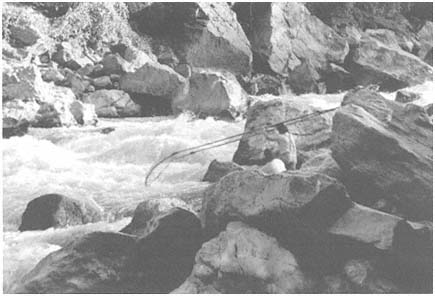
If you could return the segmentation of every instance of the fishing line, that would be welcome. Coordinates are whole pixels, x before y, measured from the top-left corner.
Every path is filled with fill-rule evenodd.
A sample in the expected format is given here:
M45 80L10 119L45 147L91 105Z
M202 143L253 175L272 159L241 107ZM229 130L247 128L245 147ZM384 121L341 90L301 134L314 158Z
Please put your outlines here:
M326 113L334 111L339 108L338 107L329 109L321 110L302 115L301 116L282 121L274 124L269 124L255 128L245 132L237 134L214 141L180 150L176 151L165 157L153 165L149 170L146 176L145 181L145 186L148 186L148 181L153 171L161 164L170 159L177 160L188 156L193 155L202 151L211 149L226 145L240 140L244 135L248 135L252 136L270 128L275 127L282 124L287 125L292 125L306 120L312 117L319 116ZM169 164L162 169L162 171L152 180L154 181L160 177L163 172L169 165ZM291 133L300 136L308 136L314 133Z

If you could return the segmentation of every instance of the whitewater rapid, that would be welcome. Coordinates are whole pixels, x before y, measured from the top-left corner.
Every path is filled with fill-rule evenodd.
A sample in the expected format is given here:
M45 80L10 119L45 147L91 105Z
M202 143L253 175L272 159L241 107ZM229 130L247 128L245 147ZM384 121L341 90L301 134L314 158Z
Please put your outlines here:
M39 129L30 129L29 134L22 137L15 137L2 140L3 164L3 216L4 246L3 250L4 262L3 285L5 293L10 292L26 273L32 269L42 258L86 233L97 231L118 231L129 222L133 211L140 202L150 198L170 197L203 188L208 184L200 182L211 160L230 161L237 148L237 142L199 153L172 163L150 187L144 187L144 180L146 173L153 163L175 151L243 132L245 121L229 122L211 119L194 119L188 115L184 114L177 117L133 118L129 119L99 120L98 129L105 127L115 127L114 131L108 134L97 132L95 127L82 127ZM105 221L60 229L50 229L43 231L18 232L22 214L29 201L43 194L58 193L80 200L86 200L103 209L105 213ZM326 95L307 94L299 98L321 108L329 108L339 106L344 94ZM424 94L418 105L424 105L433 102L433 83L429 82L409 89ZM395 93L382 95L394 100Z

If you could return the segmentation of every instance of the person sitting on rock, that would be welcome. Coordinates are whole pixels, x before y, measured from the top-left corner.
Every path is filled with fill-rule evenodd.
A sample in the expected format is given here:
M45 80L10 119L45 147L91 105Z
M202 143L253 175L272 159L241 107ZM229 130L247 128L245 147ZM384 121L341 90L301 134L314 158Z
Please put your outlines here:
M277 143L278 153L278 158L283 161L287 170L295 170L297 162L297 153L295 141L293 135L289 133L288 128L282 123L275 126L274 130L266 130L265 135L266 139Z
M281 159L275 158L273 156L273 152L269 149L265 149L264 154L265 159L266 163L260 170L262 172L267 175L277 174L286 171L286 168L284 163Z

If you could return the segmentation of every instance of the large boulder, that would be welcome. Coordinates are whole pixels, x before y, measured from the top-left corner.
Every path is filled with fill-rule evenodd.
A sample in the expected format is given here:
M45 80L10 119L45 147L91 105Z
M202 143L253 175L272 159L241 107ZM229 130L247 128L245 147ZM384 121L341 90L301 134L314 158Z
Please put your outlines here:
M195 265L189 278L177 289L171 293L187 293L191 294L204 293L229 293L233 294L254 293L306 293L315 292L314 281L308 276L303 273L292 253L282 247L276 239L240 222L231 222L217 237L205 243L196 255Z
M291 72L296 71L301 72L300 76L304 76L304 83L310 84L299 90L304 91L315 90L315 84L319 79L317 71L326 69L330 62L342 64L349 50L347 42L335 32L307 10L302 3L240 3L234 7L238 15L239 20L244 27L250 40L254 57L254 66L258 72L266 73L270 71L286 77L290 75L290 84L293 88L298 89L298 81ZM304 67L305 63L311 67Z
M244 168L232 162L221 162L215 159L210 164L208 168L206 173L203 178L202 181L207 182L211 182L213 183L218 181L223 177L232 172L239 171L243 170Z
M201 213L201 220L207 236L211 237L224 229L227 223L236 220L256 225L259 229L276 235L282 231L281 235L287 231L291 231L305 223L319 229L325 229L335 221L352 206L352 202L348 197L344 187L334 179L322 174L313 172L291 171L273 175L265 175L255 170L246 170L232 173L222 178L219 182L212 185L205 191ZM299 224L298 220L304 220L304 223ZM278 239L291 239L281 237Z
M134 23L139 30L157 39L162 39L169 43L181 60L188 63L192 66L218 68L227 70L235 74L247 74L251 72L252 55L249 42L242 28L237 21L235 14L226 3L215 3L198 2L194 3L153 3L142 5L138 5L134 3L128 4L130 13L130 21Z
M88 293L92 294L103 293L168 293L180 285L191 273L195 256L201 245L201 228L199 220L194 214L182 209L175 208L152 219L140 237L121 233L109 233L95 232L87 235L55 252L48 255L29 273L24 277L22 283L14 292L21 293Z
M72 102L70 106L70 111L77 123L81 125L94 125L98 122L97 115L95 111L95 106L92 104L88 104L80 102L82 101L75 100L77 101Z
M190 86L188 94L184 97L180 97L172 101L172 107L175 113L187 110L199 114L207 116L223 116L233 118L238 117L246 111L247 105L247 97L245 92L240 85L234 75L228 72L219 71L211 69L203 69L195 68L189 82Z
M344 182L354 200L370 206L380 200L385 200L398 213L412 220L427 219L432 220L433 188L433 139L432 122L423 108L412 104L405 105L384 99L380 94L368 89L360 89L347 94L343 102L344 106L337 111L333 119L332 136L332 155L342 169L345 177Z
M168 293L183 283L191 272L193 267L195 255L201 246L202 240L202 231L200 221L192 212L179 208L174 208L150 220L148 226L144 231L142 235L137 241L132 251L126 271L130 280L136 283L136 289L142 293Z
M270 96L268 99L260 100L251 107L248 111L244 134L241 139L238 147L233 157L234 162L241 165L262 165L265 163L264 154L264 150L268 148L274 152L277 148L275 143L266 139L264 132L260 127L273 124L308 114L321 109L306 101L291 97L276 97ZM332 113L327 113L320 116L314 116L303 121L298 121L288 126L290 133L299 133L304 135L299 137L295 136L296 145L298 150L312 150L328 146L330 142L330 134L332 122Z
M146 104L148 98L152 97L157 99L170 107L172 102L181 100L187 95L189 87L188 80L176 72L171 68L165 65L162 65L156 62L150 61L133 72L129 72L122 75L119 82L121 90L130 93L140 94L144 96L141 100L142 104Z
M50 254L39 262L33 270L23 277L21 285L16 288L15 293L48 294L71 293L132 293L129 289L128 285L121 285L120 280L122 271L130 254L135 242L134 237L125 234L115 233L94 232L89 234Z
M350 53L348 69L352 74L353 78L358 85L364 85L375 84L379 85L381 90L393 91L398 89L423 83L428 80L432 80L432 67L427 64L417 57L407 52L397 48L386 45L371 37L366 36L361 39L359 46Z
M29 202L22 216L22 220L19 229L20 231L35 230L44 230L52 227L56 228L89 223L99 221L102 217L101 209L97 208L89 203L84 201L80 201L58 194L47 194L34 199Z
M106 90L102 89L88 94L84 96L83 101L85 103L94 105L96 113L99 117L122 117L141 116L141 106L133 101L130 97L128 93L120 90Z

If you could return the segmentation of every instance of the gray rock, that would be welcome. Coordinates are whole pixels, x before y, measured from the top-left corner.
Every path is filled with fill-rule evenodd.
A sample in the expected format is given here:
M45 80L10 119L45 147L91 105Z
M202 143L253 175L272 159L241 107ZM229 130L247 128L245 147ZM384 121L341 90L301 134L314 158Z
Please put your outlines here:
M236 171L240 171L244 168L232 162L221 162L215 159L210 164L208 168L206 173L203 178L202 181L207 182L211 182L213 183L218 181L223 177L230 173Z
M251 72L252 55L249 42L239 23L235 14L226 3L214 3L199 2L195 3L152 3L144 5L129 4L130 18L138 27L140 31L168 42L182 62L186 62L192 66L207 68L217 68L227 70L237 75L241 74L245 75Z
M381 90L393 91L402 88L419 84L432 79L432 68L417 57L400 49L394 48L379 42L371 37L364 37L361 41L359 47L350 53L350 58L351 62L347 68L352 74L357 85L364 85L375 84L380 85Z
M228 113L232 118L237 118L245 112L247 107L247 99L246 94L238 82L235 76L229 72L225 72L209 69L203 69L195 68L189 81L190 87L187 95L178 97L172 101L172 107L175 113L188 110L200 115L211 116L223 116Z
M27 26L22 26L12 25L8 28L11 40L11 45L15 46L16 47L24 47L33 45L37 42L40 37L38 33L33 29Z
M427 21L417 34L418 39L420 44L420 48L418 52L418 55L421 59L426 61L426 57L433 51L433 22Z
M293 230L301 226L299 219L317 229L325 229L335 221L352 206L352 202L348 197L344 187L334 179L322 174L311 172L294 171L268 176L254 170L233 172L222 178L219 182L212 185L205 191L201 213L201 220L207 236L211 237L224 229L228 222L236 220L256 225L260 230L271 233L279 239L287 239L282 237L277 233Z
M346 187L354 200L369 206L383 198L394 206L399 214L409 219L432 219L433 163L433 138L432 123L423 108L412 104L404 106L396 102L387 100L375 92L367 89L361 89L347 94L343 101L344 107L337 111L334 117L332 131L332 155L344 172Z
M283 76L287 76L305 61L313 66L316 71L326 69L328 62L342 63L349 50L347 42L330 28L307 10L303 4L299 3L258 3L252 4L244 3L238 5L234 8L249 37L254 55L254 64L259 72L267 73L269 69L273 72ZM298 81L292 81L292 88L298 88Z
M9 118L5 117L7 118L3 118L2 133L2 137L5 138L9 138L15 136L22 136L26 134L28 130L29 125L30 125L28 121L24 119L22 120L18 120L14 118Z
M189 210L189 206L181 200L176 198L158 198L156 199L150 199L143 202L138 205L134 212L133 217L130 223L119 232L121 232L137 236L142 236L146 231L147 227L149 227L148 222L162 214L166 213L173 208L181 208Z
M189 278L177 289L171 293L187 293L191 294L202 293L229 293L233 294L252 293L306 293L315 292L314 282L311 278L303 273L295 257L278 243L276 239L240 222L231 222L217 237L205 243L196 255L195 265Z
M129 289L129 285L123 285L120 281L120 277L136 240L132 237L124 234L114 233L94 232L83 237L75 241L61 249L50 254L39 262L34 269L24 276L21 285L13 292L18 293L46 293L50 294L67 293L124 293L133 292Z
M45 71L43 71L41 76L44 81L49 82L53 82L56 84L60 84L65 80L65 76L61 74L59 70L52 68L50 68Z
M112 86L112 82L109 76L102 76L97 78L96 78L92 80L92 84L97 88L109 88Z
M94 105L96 114L100 117L118 117L141 116L141 106L134 102L126 92L119 90L97 90L97 91L87 94L83 97L83 102Z
M111 233L95 232L87 235L49 255L39 262L37 266L24 277L20 286L16 288L15 293L82 293L168 293L180 285L188 276L192 270L195 255L201 245L201 227L198 218L193 214L185 210L175 208L151 220L149 225L141 237L118 233Z
M304 170L313 172L321 173L341 181L343 178L343 173L341 169L333 158L329 149L321 149L313 156L304 161L300 169L300 170Z
M89 203L80 201L58 194L47 194L34 199L28 203L27 207L22 217L22 221L19 229L20 231L35 230L44 230L52 227L56 228L89 223L99 221L102 217L102 213L100 209L96 208Z

